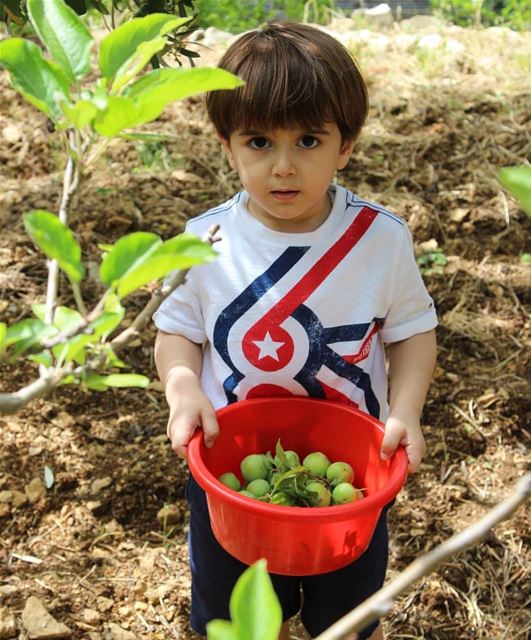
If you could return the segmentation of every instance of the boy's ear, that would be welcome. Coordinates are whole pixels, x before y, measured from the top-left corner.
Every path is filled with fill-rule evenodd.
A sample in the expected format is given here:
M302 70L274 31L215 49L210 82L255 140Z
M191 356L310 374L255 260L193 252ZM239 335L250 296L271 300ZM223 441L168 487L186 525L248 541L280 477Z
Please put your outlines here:
M343 169L347 164L351 156L356 142L356 137L349 140L343 141L341 146L337 164L335 169L339 170Z
M216 133L216 137L223 147L229 164L233 170L236 170L234 159L231 148L230 141L226 138L218 131Z

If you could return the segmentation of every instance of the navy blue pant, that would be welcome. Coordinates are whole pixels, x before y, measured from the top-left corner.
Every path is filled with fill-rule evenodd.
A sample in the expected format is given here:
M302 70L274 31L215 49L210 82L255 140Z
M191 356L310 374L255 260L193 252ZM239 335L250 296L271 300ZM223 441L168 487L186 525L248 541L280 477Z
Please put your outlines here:
M302 622L310 635L317 636L382 587L387 567L388 545L386 507L382 512L369 547L362 556L348 566L329 573L299 577L269 574L282 608L284 622L300 612ZM191 475L186 489L190 508L189 550L192 582L191 627L199 634L206 635L206 623L215 618L230 620L229 607L230 594L238 578L247 567L224 550L215 539L210 524L205 493ZM378 626L376 621L358 634L359 640L366 640Z

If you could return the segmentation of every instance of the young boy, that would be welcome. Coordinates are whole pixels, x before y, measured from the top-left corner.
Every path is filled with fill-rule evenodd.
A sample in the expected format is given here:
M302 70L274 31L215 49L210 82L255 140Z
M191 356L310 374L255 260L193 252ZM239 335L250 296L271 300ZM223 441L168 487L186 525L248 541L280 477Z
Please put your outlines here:
M335 173L346 166L368 111L367 88L349 52L328 34L306 25L278 23L244 34L227 51L219 65L242 78L246 85L235 90L211 92L207 97L207 110L232 168L237 172L244 189L231 199L187 223L187 230L201 237L214 224L220 224L219 256L214 262L191 268L185 283L164 302L153 318L159 329L154 355L170 408L168 434L174 450L182 456L195 429L201 426L207 446L213 446L218 432L215 410L231 402L257 397L291 394L329 399L357 406L386 424L381 456L388 459L400 443L407 449L410 473L416 470L426 449L419 420L434 366L436 313L415 263L409 231L401 218L333 183ZM356 562L338 571L310 577L271 576L283 609L284 623L280 638L289 639L288 619L298 612L310 635L316 636L382 586L387 564L386 516L383 512L368 550ZM229 618L228 603L233 586L245 566L224 551L212 536L203 492L191 477L187 492L191 512L189 544L192 579L191 627L204 636L206 623L213 618ZM381 626L374 624L358 635L361 640L383 638ZM390 393L388 398L384 344L388 345Z

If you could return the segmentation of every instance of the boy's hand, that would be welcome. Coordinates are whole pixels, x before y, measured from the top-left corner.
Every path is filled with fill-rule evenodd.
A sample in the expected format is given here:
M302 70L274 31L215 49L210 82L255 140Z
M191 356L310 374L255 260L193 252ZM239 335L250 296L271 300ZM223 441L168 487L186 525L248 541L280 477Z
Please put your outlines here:
M404 446L408 457L408 473L411 474L417 470L426 451L426 444L421 430L419 421L410 419L407 422L400 418L390 415L385 424L385 432L381 449L381 455L382 459L387 460L392 456L399 445Z
M186 448L196 429L202 428L204 435L204 439L206 447L212 447L219 433L219 429L214 408L198 385L180 385L176 390L167 390L167 396L170 409L170 413L167 428L167 434L171 442L172 449L181 457L186 458Z

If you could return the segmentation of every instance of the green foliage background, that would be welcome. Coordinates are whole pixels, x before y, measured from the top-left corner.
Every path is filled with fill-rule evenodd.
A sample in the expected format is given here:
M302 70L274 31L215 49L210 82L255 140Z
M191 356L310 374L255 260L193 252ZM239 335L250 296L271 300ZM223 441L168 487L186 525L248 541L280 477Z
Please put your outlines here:
M531 28L531 3L527 0L482 0L437 0L430 0L430 6L434 14L439 15L449 21L461 26L472 26L476 25L491 26L504 25L519 30L526 30Z

